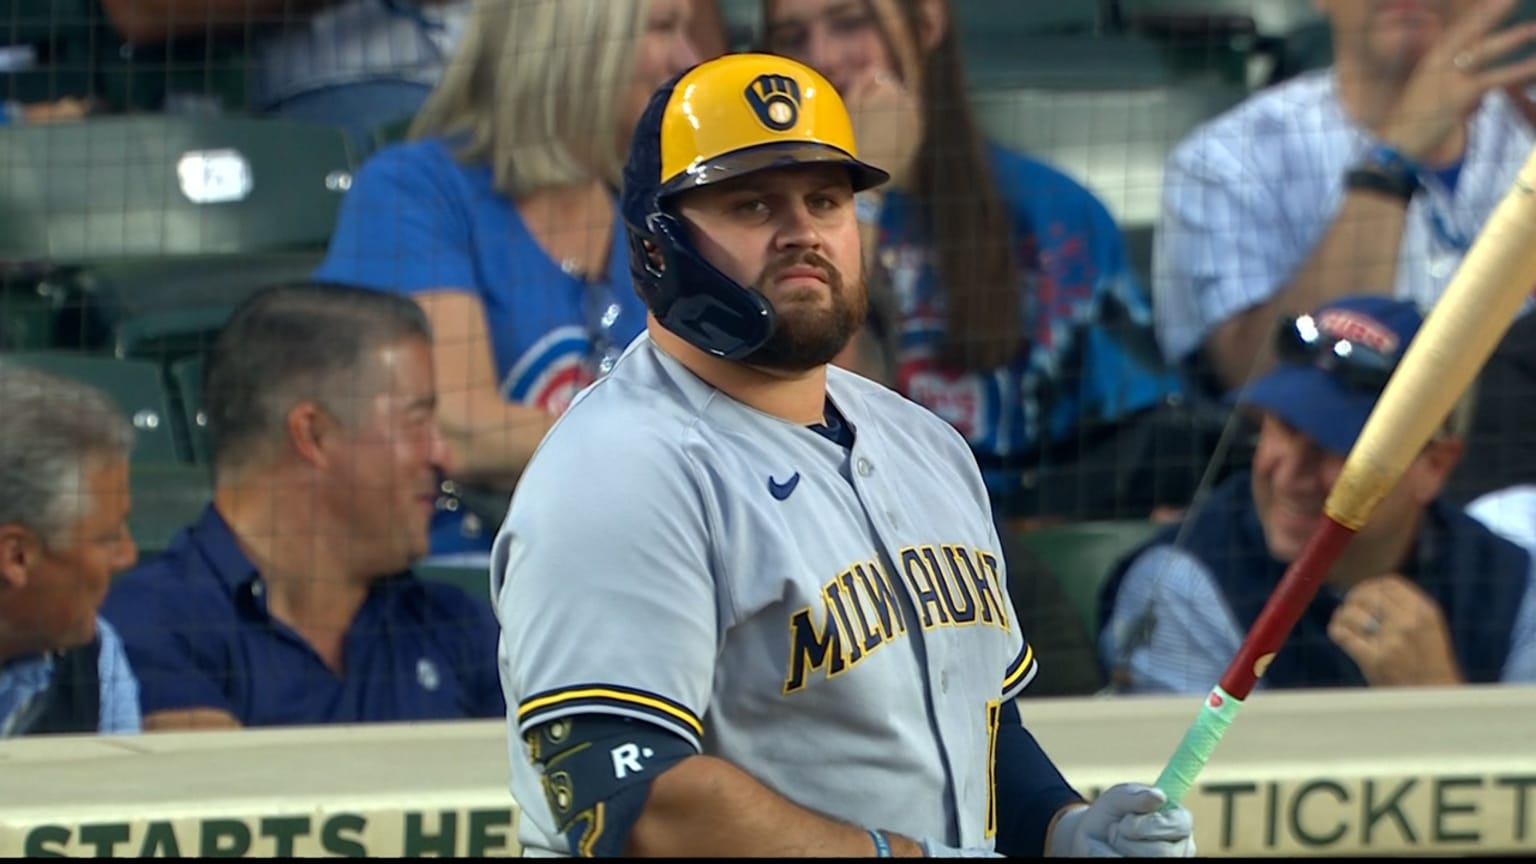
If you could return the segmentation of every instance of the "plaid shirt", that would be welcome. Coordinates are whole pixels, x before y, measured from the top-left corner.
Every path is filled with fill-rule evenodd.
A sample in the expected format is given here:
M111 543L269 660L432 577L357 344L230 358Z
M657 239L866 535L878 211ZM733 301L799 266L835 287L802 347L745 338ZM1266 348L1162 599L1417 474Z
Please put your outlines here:
M1309 257L1330 226L1342 202L1344 174L1376 144L1368 133L1346 116L1338 100L1335 77L1324 69L1266 90L1197 129L1169 155L1164 175L1161 214L1154 243L1153 306L1158 339L1165 356L1175 364L1189 359L1219 324L1272 297ZM1533 145L1532 130L1504 93L1496 91L1487 96L1472 117L1466 153L1451 188L1439 173L1424 177L1425 188L1410 205L1398 260L1395 294L1430 308L1448 284L1469 244L1510 186Z

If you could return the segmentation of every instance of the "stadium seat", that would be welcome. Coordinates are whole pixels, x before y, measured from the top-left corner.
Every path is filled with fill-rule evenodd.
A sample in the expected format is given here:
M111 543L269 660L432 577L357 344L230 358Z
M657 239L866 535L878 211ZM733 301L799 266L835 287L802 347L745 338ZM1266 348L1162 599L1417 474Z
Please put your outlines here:
M35 280L28 280L16 290L10 290L10 280L0 275L0 352L9 351L44 350L57 344L61 310Z
M1272 84L1318 69L1324 68L1332 64L1332 35L1330 26L1325 19L1301 26L1291 33L1280 47L1274 69L1267 83Z
M964 48L969 88L974 95L1018 88L1070 91L1170 85L1178 79L1178 72L1170 63L1164 46L1154 40L1137 36L1061 35L1019 35L1001 31L968 37Z
M1161 526L1148 520L1122 520L1072 523L1017 533L1014 538L1037 557L1060 580L1061 586L1089 634L1097 634L1098 594L1111 569L1124 555L1149 538Z
M1020 35L1085 35L1101 33L1105 28L1112 3L1107 0L1075 0L1053 3L1012 0L963 0L952 4L957 31L963 45L969 46L975 39L988 38L995 34Z
M191 115L125 115L68 123L0 127L0 260L75 265L114 259L240 253L324 246L332 230L342 193L349 187L354 158L347 136L338 128L265 118Z
M1283 39L1297 29L1322 18L1313 0L1116 0L1119 16L1126 28L1136 30L1140 22L1175 17L1187 19L1201 17L1214 21L1225 19L1245 19L1251 22L1252 31L1259 37Z
M490 604L489 570L485 567L447 566L437 566L418 566L413 568L416 575L421 579L446 583L459 587L472 597Z
M158 364L145 361L120 360L109 356L47 351L43 352L14 352L0 355L0 362L13 363L90 384L99 388L115 399L132 423L137 437L132 457L135 463L172 463L185 460L179 441L178 423Z
M143 463L131 466L130 481L132 498L129 529L143 558L164 550L175 534L197 520L204 508L212 499L212 481L208 467L179 464Z
M403 119L390 122L374 129L371 135L371 148L375 150L404 140L415 117L408 117Z
M1293 41L1315 31L1319 24L1325 32L1328 24L1311 0L1118 0L1120 21L1126 31L1163 40L1182 64L1215 62L1225 67L1229 80L1243 82L1256 89L1296 73Z
M155 359L168 364L206 350L234 307L251 294L267 286L306 280L323 260L323 250L298 251L227 255L191 256L174 260L135 260L98 265L79 275L80 300L91 312L91 320L107 330L112 351L121 357Z
M203 381L204 355L192 354L170 363L168 367L171 382L174 388L175 402L179 407L187 437L191 459L196 464L211 464L211 455L207 433L207 421L203 399Z

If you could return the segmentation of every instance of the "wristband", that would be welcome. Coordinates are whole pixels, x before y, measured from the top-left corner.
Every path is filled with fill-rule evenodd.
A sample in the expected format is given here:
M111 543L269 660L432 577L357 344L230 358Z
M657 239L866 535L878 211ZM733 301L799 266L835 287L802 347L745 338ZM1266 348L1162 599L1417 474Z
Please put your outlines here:
M883 832L875 829L868 829L868 833L873 841L876 853L874 857L893 857L891 848L889 843Z
M1416 175L1403 175L1393 174L1375 167L1359 167L1346 172L1345 187L1351 190L1364 190L1382 194L1399 200L1405 203L1410 202L1422 186Z
M1345 175L1345 188L1372 191L1391 196L1406 202L1411 200L1421 187L1420 174L1417 164L1389 146L1377 145L1371 149L1366 157Z
M1376 166L1392 173L1403 173L1417 175L1420 169L1417 163L1402 154L1392 147L1385 145L1377 145L1372 147L1362 164Z
M947 858L995 858L1006 857L995 851L977 847L959 848L946 845L931 838L923 838L919 843L924 853L923 857L934 858L942 857Z

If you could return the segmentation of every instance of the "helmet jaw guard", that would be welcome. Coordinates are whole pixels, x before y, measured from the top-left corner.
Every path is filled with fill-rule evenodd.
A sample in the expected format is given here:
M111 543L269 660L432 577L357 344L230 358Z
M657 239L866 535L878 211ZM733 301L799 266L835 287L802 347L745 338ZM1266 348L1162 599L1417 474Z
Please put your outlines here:
M686 229L676 216L658 209L648 220L651 236L629 229L631 270L642 298L662 325L706 353L728 360L741 360L760 348L773 335L776 319L771 304L760 293L731 279L697 254L686 235Z
M810 68L783 57L754 54L733 54L702 63L668 81L652 96L635 129L624 171L621 210L629 231L631 269L638 292L662 326L708 354L731 360L743 359L768 342L777 320L769 300L754 288L737 282L706 261L698 252L674 207L674 197L694 189L771 169L816 164L845 167L856 193L887 181L888 173L857 159L852 124L840 97L828 81Z

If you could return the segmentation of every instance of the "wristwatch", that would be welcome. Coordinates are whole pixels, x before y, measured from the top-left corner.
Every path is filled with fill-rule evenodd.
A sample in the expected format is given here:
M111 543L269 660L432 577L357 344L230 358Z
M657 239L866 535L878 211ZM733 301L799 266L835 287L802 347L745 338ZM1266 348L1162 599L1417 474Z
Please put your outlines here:
M1396 198L1408 203L1422 187L1417 165L1388 146L1376 146L1365 158L1346 173L1345 188L1352 190L1366 190Z

